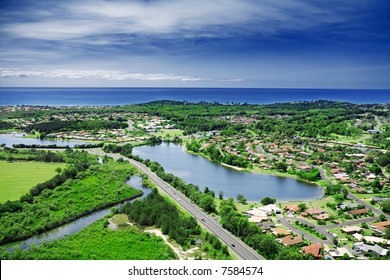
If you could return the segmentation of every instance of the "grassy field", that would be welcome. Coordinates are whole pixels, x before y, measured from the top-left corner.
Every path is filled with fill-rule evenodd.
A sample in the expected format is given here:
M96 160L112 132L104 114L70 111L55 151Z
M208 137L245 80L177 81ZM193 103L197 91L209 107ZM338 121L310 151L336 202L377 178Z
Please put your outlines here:
M62 169L67 165L59 163L26 162L13 162L11 163L3 161L0 161L0 204L8 200L12 200L11 201L19 199L22 195L28 192L31 188L37 184L45 181L51 178L56 175L56 168L60 168Z
M82 230L65 238L43 244L42 246L35 246L32 250L16 251L12 254L0 248L0 259L29 259L60 260L68 259L79 260L156 260L175 259L176 257L171 248L159 237L145 233L134 227L128 227L118 230L112 230L106 226L106 218L103 218Z

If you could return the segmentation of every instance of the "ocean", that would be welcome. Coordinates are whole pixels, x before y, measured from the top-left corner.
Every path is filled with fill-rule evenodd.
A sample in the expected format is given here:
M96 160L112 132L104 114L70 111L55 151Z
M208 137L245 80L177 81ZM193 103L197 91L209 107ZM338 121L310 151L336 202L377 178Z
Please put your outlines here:
M360 104L385 103L390 103L390 89L311 89L241 88L8 88L4 87L0 89L0 105L39 105L60 106L115 105L136 104L159 100L166 100L196 102L242 103L257 104L266 104L286 102L322 100L342 101Z

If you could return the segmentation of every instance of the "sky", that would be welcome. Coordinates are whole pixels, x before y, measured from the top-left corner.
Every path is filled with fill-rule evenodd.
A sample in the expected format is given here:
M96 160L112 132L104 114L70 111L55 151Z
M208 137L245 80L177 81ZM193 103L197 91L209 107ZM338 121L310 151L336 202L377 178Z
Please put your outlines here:
M37 0L2 0L0 6L0 87L16 86L67 87L246 87L273 88L390 88L390 0L286 0L280 1L268 0L86 0L49 1Z

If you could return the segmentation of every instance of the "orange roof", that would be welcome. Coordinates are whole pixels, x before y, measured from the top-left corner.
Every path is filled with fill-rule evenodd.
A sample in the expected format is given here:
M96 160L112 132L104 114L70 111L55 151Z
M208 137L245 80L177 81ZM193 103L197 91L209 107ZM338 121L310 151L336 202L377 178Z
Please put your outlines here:
M320 244L313 244L309 246L306 246L302 247L303 253L309 255L307 254L312 254L313 256L317 258L321 256L320 254L321 252L322 245Z
M280 239L280 240L284 245L289 246L291 246L302 243L305 241L300 237L295 237L291 235L287 235L289 236L286 236Z
M299 209L298 205L286 205L285 208L285 210L293 212L295 212L299 211Z
M386 221L370 224L372 225L370 226L376 229L381 231L385 231L385 230L389 225L390 227L390 220Z

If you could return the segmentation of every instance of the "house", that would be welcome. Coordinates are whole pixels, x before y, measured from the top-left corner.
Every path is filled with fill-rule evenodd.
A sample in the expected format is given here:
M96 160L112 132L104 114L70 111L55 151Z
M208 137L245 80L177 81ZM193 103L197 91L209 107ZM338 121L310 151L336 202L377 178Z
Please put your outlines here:
M377 244L381 244L385 246L390 246L390 240L385 239L383 238L372 236L364 236L363 239L365 241L368 243Z
M357 226L350 226L348 227L342 228L341 231L347 234L349 234L360 233L362 230L362 228Z
M320 258L322 257L321 253L322 245L318 243L307 246L302 247L302 252L307 255L311 254L316 258Z
M267 205L261 208L257 208L262 211L263 211L269 215L271 215L273 213L277 214L281 214L282 212L283 211L274 204L270 204L268 205Z
M279 239L282 244L286 246L291 246L303 243L305 241L300 237L295 237L291 235L289 235L284 237L280 239Z
M309 209L305 212L309 215L318 215L324 213L324 211L320 209L316 208L311 208Z
M299 209L298 205L286 205L284 209L286 211L291 213L295 213L299 211Z
M248 211L246 211L243 213L249 216L257 216L261 217L269 215L272 215L273 213L277 214L281 214L282 212L283 211L274 204L270 204L260 208L255 208Z
M388 250L383 248L377 244L373 246L365 244L363 242L359 242L354 244L353 249L354 250L356 255L365 254L371 252L375 254L380 256L384 256L387 255Z
M287 230L283 228L272 228L271 230L272 234L274 234L276 236L285 236L290 235L290 231Z
M383 233L386 229L386 228L390 226L390 220L387 221L375 223L370 225L371 228L379 232Z
M271 229L271 228L275 227L275 224L272 222L262 222L264 223L260 223L259 226L261 229L262 227L263 232L267 232L266 231Z
M260 223L267 220L268 218L268 216L251 216L248 221L250 222L259 223Z
M364 209L359 209L348 211L347 212L351 215L358 215L365 214L369 211L367 209L363 208Z
M343 203L339 205L339 208L342 210L344 210L348 208L350 209L354 209L359 205L346 202L343 202Z
M298 165L295 167L301 171L303 171L310 172L312 168L312 166L310 165Z
M313 217L313 219L318 220L328 220L330 218L329 214L325 213L317 215L315 215Z
M349 256L348 257L352 258L354 256L345 248L337 248L335 249L330 249L328 252L329 255L334 258L340 258L344 256L345 254Z
M363 239L363 235L362 235L358 233L354 233L353 235L352 233L352 237L356 239L358 241L362 241Z

